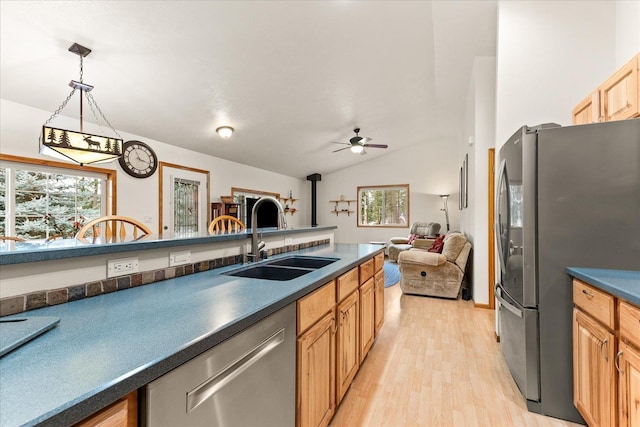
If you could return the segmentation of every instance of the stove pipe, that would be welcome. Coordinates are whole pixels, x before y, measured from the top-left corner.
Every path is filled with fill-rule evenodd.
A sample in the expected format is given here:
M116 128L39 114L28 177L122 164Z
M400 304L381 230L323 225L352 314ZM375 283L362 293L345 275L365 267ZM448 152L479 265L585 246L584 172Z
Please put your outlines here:
M321 175L318 173L314 173L314 174L307 176L307 180L311 181L312 186L311 189L311 226L313 227L317 226L317 190L316 186L318 181L321 181Z

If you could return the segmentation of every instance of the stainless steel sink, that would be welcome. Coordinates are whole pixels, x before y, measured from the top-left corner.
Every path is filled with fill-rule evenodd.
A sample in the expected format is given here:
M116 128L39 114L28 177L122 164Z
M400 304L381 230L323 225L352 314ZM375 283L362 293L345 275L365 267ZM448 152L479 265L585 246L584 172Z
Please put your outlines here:
M284 267L264 265L256 265L232 271L223 274L232 276L279 281L288 281L311 272L313 269L308 269Z
M287 257L268 262L267 265L276 266L298 267L300 268L317 269L338 261L338 258L329 258L321 257L305 256L296 255Z
M332 258L305 256L297 256L297 255L278 259L265 263L252 265L224 273L222 274L233 276L260 279L279 281L288 281L309 273L337 261L339 258Z

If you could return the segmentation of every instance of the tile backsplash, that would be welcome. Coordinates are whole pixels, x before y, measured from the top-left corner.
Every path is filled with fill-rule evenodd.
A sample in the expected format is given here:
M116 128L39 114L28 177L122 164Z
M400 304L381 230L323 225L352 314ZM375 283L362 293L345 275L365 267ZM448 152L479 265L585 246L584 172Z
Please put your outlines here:
M147 285L164 280L231 265L242 263L242 255L235 255L172 267L168 267L155 270L140 272L128 275L80 284L76 284L56 289L39 291L21 295L17 295L0 299L0 317L24 312L40 308L69 302L143 285ZM312 247L329 244L331 239L323 239L303 243L268 249L266 254L270 256Z

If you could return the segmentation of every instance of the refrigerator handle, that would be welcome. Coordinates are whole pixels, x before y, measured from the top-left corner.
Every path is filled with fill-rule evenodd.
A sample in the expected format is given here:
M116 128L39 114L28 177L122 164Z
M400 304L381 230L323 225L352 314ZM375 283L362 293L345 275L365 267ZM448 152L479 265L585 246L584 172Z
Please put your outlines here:
M495 214L494 233L498 251L497 251L501 269L503 273L506 271L506 260L504 259L503 252L504 248L502 246L500 222L500 190L504 181L508 184L508 180L506 168L506 159L503 159L499 169L499 175L497 189L496 193L498 197L495 198ZM510 196L507 188L506 192L507 202L507 215L510 216L510 201L508 200ZM508 235L506 241L510 240ZM509 217L506 221L510 221Z
M505 308L511 312L518 317L521 318L523 317L523 311L513 305L503 298L501 294L501 289L498 284L497 286L496 284L496 290L495 295L496 299L500 302L501 306Z

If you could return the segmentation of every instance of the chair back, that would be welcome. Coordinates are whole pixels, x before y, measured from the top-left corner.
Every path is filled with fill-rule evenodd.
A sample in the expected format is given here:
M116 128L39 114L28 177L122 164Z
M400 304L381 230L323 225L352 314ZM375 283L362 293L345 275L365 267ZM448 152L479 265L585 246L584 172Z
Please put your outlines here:
M90 221L81 228L76 235L76 239L85 243L90 243L89 238L91 238L91 243L111 243L122 242L126 240L128 236L133 236L133 240L137 240L147 235L152 234L152 231L144 224L132 218L116 215L108 215Z
M0 236L0 240L3 242L8 241L21 242L25 241L25 239L20 237L8 236Z
M425 223L427 222L416 222L411 225L410 234L413 234L421 236L435 236L439 233L441 226L439 223L433 222Z
M220 215L213 220L210 224L208 228L209 233L212 234L237 233L245 230L246 228L243 222L233 216L227 215Z

